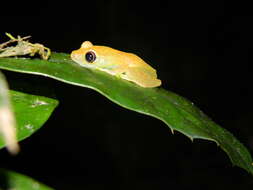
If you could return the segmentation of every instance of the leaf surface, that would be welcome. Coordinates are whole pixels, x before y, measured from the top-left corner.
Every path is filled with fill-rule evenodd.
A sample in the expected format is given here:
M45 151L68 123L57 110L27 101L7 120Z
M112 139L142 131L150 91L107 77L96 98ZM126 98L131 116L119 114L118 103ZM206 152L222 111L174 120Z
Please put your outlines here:
M53 190L53 189L31 178L21 174L14 172L2 169L0 169L0 189L7 190L29 190Z
M16 119L17 125L16 132L17 130L17 137L18 141L22 140L28 137L38 130L45 123L52 113L58 104L57 100L45 97L34 95L32 95L16 91L11 90L10 92L12 105ZM0 138L0 148L2 148L6 145L3 138L1 136Z
M232 134L215 123L209 118L191 102L184 98L174 93L161 88L143 88L138 86L133 83L127 81L100 71L87 69L78 65L71 60L69 54L59 53L53 53L51 58L47 61L36 59L6 58L0 59L0 68L12 71L46 76L63 82L92 89L98 92L117 104L125 108L157 118L164 122L172 129L180 132L192 139L204 139L216 142L228 155L233 164L245 169L253 175L252 157L248 151Z

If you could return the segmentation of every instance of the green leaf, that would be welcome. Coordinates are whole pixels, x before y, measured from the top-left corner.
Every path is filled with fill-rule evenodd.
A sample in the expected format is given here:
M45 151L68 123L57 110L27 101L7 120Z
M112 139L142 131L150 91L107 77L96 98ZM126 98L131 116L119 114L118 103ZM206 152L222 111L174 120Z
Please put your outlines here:
M248 151L233 135L212 121L195 106L191 102L180 96L160 88L143 88L125 80L110 75L104 72L84 68L73 62L68 54L58 53L53 53L51 58L47 61L36 59L26 59L4 58L0 59L0 68L8 70L45 76L71 84L93 89L117 104L128 109L141 113L152 116L166 123L172 130L176 130L182 133L192 139L196 138L210 140L216 142L229 156L233 164L243 168L252 174L253 174L252 158Z
M11 90L10 92L12 105L16 119L17 125L17 137L19 141L24 139L28 137L34 133L36 131L45 123L52 113L55 108L58 104L57 100L45 97L27 94ZM4 141L0 136L0 148L3 148L5 145Z
M13 189L20 190L51 190L53 189L33 179L21 174L15 172L9 171L2 169L0 169L0 189L3 190L9 190Z

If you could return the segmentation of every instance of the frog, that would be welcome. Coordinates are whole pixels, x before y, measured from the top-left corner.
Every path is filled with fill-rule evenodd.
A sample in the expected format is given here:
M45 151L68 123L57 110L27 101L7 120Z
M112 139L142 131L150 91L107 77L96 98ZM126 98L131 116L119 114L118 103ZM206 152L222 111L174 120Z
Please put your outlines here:
M134 53L130 53L117 50L107 46L94 45L89 41L84 41L79 49L72 51L70 55L71 59L76 63L81 66L89 69L93 69L102 71L133 83L144 88L152 88L161 86L161 80L157 78L157 74L155 69Z

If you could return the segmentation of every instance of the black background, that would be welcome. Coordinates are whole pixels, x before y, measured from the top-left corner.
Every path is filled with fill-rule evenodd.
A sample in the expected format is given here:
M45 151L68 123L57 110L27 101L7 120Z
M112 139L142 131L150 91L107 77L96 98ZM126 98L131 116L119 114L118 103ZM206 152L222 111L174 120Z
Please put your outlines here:
M191 100L216 122L231 132L252 152L253 148L251 71L250 66L252 59L252 17L248 15L252 11L248 4L217 1L134 1L118 0L100 1L84 1L50 2L42 1L1 3L0 40L5 40L4 32L9 32L14 35L32 35L32 41L41 43L49 47L54 51L70 53L74 49L78 49L82 41L89 40L98 45L106 45L124 51L134 52L158 70L158 74L163 83L163 88L173 91ZM29 81L37 87L53 89L60 104L52 116L40 130L29 138L21 142L22 152L13 158L4 150L0 150L0 166L31 176L57 189L95 189L145 189L149 190L166 189L253 189L253 179L246 171L232 166L227 156L215 143L199 140L192 142L186 137L178 133L172 135L168 127L156 119L121 108L92 90L69 85L46 78L8 72L4 72L12 88L16 87L13 81Z

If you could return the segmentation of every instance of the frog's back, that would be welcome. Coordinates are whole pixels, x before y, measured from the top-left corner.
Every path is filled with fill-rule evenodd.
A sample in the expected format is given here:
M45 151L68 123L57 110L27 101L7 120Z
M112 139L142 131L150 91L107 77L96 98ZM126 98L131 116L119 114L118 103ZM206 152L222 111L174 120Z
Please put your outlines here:
M125 66L127 68L125 72L123 72L127 75L122 75L122 79L123 78L127 80L132 81L143 87L156 87L161 85L161 81L157 78L156 70L149 65L142 59L138 56L132 53L123 52L109 47L101 46L97 46L95 51L96 51L106 59L110 62L114 62L116 64L121 64Z
M118 50L105 46L93 46L95 51L101 56L119 64L124 64L130 67L138 67L142 68L146 70L156 77L156 70L149 65L142 59L138 56L136 54L132 53L125 52Z

